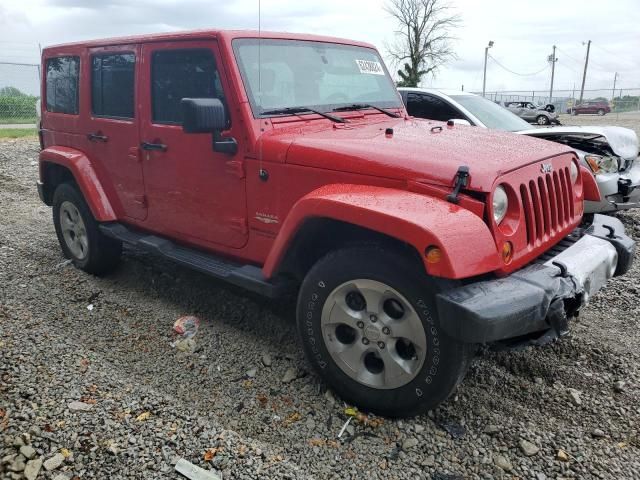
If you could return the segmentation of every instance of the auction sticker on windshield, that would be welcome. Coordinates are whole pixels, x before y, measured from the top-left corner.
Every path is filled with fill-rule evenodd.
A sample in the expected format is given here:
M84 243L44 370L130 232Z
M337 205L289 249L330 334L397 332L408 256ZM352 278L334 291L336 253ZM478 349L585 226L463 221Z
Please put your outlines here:
M357 60L356 58L355 62L356 62L361 73L368 74L385 75L385 73L380 62L376 61L362 60Z

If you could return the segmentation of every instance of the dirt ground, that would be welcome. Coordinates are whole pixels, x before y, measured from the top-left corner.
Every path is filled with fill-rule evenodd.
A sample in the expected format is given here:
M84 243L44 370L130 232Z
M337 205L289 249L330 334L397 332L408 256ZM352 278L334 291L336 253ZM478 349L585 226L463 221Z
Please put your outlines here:
M572 324L572 336L550 346L513 352L481 351L455 396L429 415L403 420L351 421L341 439L336 437L346 420L345 407L308 368L297 339L290 305L273 303L130 249L116 272L102 279L86 274L65 263L54 235L50 209L39 202L35 188L38 147L34 139L0 141L0 478L21 479L26 465L29 475L44 460L37 478L61 480L80 479L181 478L172 468L179 456L229 479L260 478L472 479L515 478L543 480L568 478L640 479L640 301L640 257L628 275L612 280ZM194 354L173 347L172 325L178 316L196 314L201 320ZM619 215L631 235L640 241L640 213ZM572 121L591 122L591 117L572 117ZM638 126L638 116L625 120Z

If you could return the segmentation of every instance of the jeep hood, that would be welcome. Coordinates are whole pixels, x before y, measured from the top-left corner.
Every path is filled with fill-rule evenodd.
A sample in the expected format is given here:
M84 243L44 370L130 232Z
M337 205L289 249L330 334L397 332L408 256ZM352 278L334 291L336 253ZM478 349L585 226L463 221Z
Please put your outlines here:
M554 143L509 133L458 125L449 128L445 123L413 119L391 119L381 122L335 124L330 128L299 127L290 132L273 130L262 140L268 143L275 140L289 143L285 162L293 164L359 174L451 186L459 167L465 165L470 168L470 182L466 188L470 190L489 192L500 175L538 161L572 151L569 147ZM384 133L387 128L393 128L393 134Z
M604 138L611 148L614 153L626 160L634 160L639 155L639 144L636 132L627 128L612 126L564 126L560 127L554 127L525 130L516 133L541 138L547 138L551 140L560 140L564 137L583 137L587 138L591 137L596 138L600 137Z

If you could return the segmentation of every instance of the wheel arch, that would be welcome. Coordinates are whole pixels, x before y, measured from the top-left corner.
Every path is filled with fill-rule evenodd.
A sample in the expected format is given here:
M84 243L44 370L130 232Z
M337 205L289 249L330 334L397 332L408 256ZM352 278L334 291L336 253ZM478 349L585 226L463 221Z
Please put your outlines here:
M43 199L47 205L52 205L53 195L58 185L65 182L71 182L75 183L84 197L94 217L99 221L115 221L117 218L109 200L88 157L81 151L68 147L50 147L41 151L39 157L39 172Z
M347 246L373 244L395 249L421 262L421 256L414 246L396 238L365 227L328 217L313 217L305 220L288 244L286 252L274 270L274 274L291 276L300 282L317 261L330 252Z
M407 191L373 186L340 184L324 186L300 199L290 211L264 264L263 273L268 278L278 274L290 274L297 277L303 275L318 258L330 250L355 243L380 243L401 249L421 262L428 273L433 276L455 279L466 278L499 269L500 264L496 245L489 229L480 217L466 209L439 199ZM427 264L425 256L426 249L432 246L440 248L443 254L442 261L437 264Z

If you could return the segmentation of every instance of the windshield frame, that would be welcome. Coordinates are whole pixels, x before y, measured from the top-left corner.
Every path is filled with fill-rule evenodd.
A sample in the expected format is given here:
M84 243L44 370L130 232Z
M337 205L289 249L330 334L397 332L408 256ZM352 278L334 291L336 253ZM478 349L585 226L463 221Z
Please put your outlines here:
M505 107L479 95L467 94L460 94L456 95L449 95L449 98L476 119L478 123L486 128L511 132L516 132L526 130L531 128L530 124ZM471 107L465 102L459 100L464 97L465 98L471 98L480 99L479 101L487 102L517 120L514 120L515 124L520 123L522 128L515 129L499 128L493 125L487 125L485 116L484 118L476 113L477 109L472 106Z
M232 39L231 44L237 69L240 74L240 78L254 118L259 119L286 116L317 115L312 112L266 114L262 112L289 107L308 107L326 113L331 113L334 108L346 107L355 103L368 103L385 109L400 110L404 108L401 97L380 53L374 48L362 45L329 41L300 39L294 38L288 39L265 37L240 37ZM388 101L376 101L356 102L349 100L345 102L297 105L293 103L284 107L263 107L257 104L253 91L249 83L248 76L243 63L240 59L238 48L245 41L250 41L310 43L324 45L328 47L349 47L366 51L375 55L378 59L390 88L396 95L394 102Z

